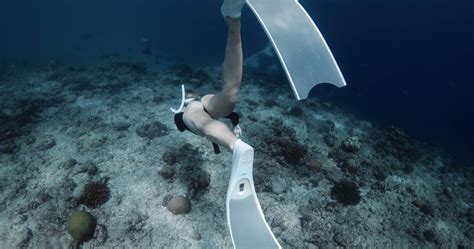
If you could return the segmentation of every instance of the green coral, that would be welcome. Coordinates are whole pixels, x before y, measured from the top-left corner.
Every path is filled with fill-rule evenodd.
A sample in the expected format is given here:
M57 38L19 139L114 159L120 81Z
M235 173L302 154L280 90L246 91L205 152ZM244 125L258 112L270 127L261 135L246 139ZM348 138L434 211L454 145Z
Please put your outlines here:
M96 221L94 217L90 213L83 211L77 211L70 216L68 223L68 229L67 227L68 232L73 238L79 242L84 242L90 240L93 236L96 226Z

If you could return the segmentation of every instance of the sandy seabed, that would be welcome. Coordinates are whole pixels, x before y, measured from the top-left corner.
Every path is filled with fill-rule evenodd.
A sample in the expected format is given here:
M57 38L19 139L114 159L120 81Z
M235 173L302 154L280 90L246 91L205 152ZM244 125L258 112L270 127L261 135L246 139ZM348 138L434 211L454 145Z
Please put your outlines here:
M0 220L0 248L233 248L226 220L225 199L231 164L231 153L222 148L222 154L215 155L210 142L189 132L180 133L176 128L169 107L177 107L181 81L201 94L214 93L220 89L220 68L194 65L176 65L157 73L149 72L144 64L122 61L116 61L101 65L77 66L54 64L37 66L3 65L0 70ZM243 133L242 139L255 148L254 177L256 190L266 219L283 248L474 248L473 167L460 167L441 149L411 138L399 127L381 127L368 121L359 120L335 105L314 98L296 102L286 81L273 77L246 72L237 108ZM68 217L77 210L87 211L95 217L97 224L93 238L85 243L77 243L67 232ZM185 196L191 203L191 212L175 216L166 208L167 200L176 195ZM109 191L103 196L89 196L84 187L91 183L100 183Z

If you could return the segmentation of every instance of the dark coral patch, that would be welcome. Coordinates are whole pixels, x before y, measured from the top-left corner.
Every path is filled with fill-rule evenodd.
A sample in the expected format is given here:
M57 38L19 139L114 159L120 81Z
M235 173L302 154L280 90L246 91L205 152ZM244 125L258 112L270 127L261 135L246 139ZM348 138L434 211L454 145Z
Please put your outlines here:
M78 203L81 204L85 205L90 208L95 208L100 205L104 204L109 198L110 197L110 193L109 189L106 184L107 183L99 182L93 182L86 184L82 193L78 200Z
M158 137L164 136L168 134L170 130L168 129L166 125L158 121L155 121L155 122L139 126L136 130L136 133L141 137L152 139Z
M348 181L343 180L343 181L338 182L332 187L331 192L332 197L336 199L337 201L345 206L348 205L355 205L359 203L361 199L360 194L360 192L358 186L354 182Z

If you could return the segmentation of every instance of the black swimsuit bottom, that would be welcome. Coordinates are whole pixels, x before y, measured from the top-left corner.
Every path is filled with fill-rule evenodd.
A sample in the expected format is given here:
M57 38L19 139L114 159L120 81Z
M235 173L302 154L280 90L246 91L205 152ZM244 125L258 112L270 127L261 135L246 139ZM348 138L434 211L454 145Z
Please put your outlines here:
M184 112L181 112L174 115L174 121L176 126L179 131L183 132L187 130L188 130L194 133L194 132L187 127L183 120L183 116ZM239 122L239 116L236 112L232 112L232 113L224 117L225 118L230 119L233 126L235 127ZM219 155L220 151L218 144L212 143L214 148L214 152ZM210 115L212 118L212 116L204 107L204 111Z

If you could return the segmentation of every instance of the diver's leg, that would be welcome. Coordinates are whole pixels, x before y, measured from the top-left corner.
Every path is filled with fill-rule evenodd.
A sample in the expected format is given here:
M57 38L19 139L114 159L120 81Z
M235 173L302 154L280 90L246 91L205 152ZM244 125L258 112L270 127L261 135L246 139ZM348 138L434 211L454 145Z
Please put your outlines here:
M207 95L202 98L201 101L208 112L216 119L227 115L231 113L235 107L242 79L243 61L242 48L240 32L241 23L240 22L240 18L235 18L227 17L225 18L228 28L228 35L226 45L224 62L223 63L223 70L222 74L224 83L222 90L218 93L214 95Z
M183 120L187 127L195 133L199 135L207 138L213 142L226 148L231 151L233 150L233 146L237 138L234 133L230 130L226 124L220 121L213 119L209 114L204 111L201 103L196 101L189 104L186 108L183 115Z

